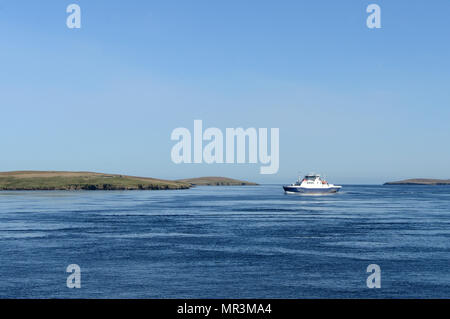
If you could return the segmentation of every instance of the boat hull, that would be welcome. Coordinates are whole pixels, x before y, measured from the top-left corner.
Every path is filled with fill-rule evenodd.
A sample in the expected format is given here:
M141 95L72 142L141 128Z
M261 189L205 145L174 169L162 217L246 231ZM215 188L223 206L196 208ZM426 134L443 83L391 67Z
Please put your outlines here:
M297 186L283 186L283 188L286 193L301 194L324 194L337 193L340 189L340 187L333 187L313 188L308 188Z

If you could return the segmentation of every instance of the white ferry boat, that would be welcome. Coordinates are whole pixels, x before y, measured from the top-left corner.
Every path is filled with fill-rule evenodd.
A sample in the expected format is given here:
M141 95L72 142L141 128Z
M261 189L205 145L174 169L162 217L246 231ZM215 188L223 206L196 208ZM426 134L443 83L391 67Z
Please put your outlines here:
M330 184L326 181L322 179L320 175L316 174L308 174L301 180L298 178L297 182L290 185L283 186L284 190L287 194L301 193L306 194L321 194L336 193L343 187L332 184Z

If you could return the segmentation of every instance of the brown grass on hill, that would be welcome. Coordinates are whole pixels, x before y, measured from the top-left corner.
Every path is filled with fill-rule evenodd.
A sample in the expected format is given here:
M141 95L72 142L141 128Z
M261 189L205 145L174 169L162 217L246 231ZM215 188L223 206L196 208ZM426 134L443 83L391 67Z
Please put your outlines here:
M0 172L0 177L28 178L38 178L61 177L105 177L103 178L111 177L115 177L132 178L137 180L150 181L158 181L165 182L163 181L172 182L167 180L159 179L144 177L139 177L127 175L115 174L110 174L90 172L53 171L52 171L12 171L8 172Z

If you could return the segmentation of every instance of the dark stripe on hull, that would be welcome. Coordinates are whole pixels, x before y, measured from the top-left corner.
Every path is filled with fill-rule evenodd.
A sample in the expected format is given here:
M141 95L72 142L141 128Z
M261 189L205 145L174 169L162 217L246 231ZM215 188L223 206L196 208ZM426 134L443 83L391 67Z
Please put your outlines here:
M337 193L339 190L339 188L335 188L321 189L318 188L314 189L309 189L296 187L284 186L283 187L285 191L286 192L295 193L314 194L318 194Z

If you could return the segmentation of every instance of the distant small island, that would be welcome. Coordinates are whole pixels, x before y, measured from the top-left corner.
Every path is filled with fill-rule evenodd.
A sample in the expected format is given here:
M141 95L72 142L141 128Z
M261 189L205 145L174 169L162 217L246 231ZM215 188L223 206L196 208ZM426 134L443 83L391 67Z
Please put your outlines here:
M193 186L230 186L253 185L258 185L258 184L250 182L222 177L199 177L201 178L197 178L185 179L177 180L177 182L186 183L188 183Z
M160 179L113 174L86 172L50 171L16 171L12 172L0 172L0 190L100 190L165 190L188 189L194 186L203 185L256 185L256 184L223 177L206 177L178 180L173 181Z
M383 185L450 185L450 179L445 180L441 179L429 179L417 178L415 179L408 179L400 181L388 182Z

